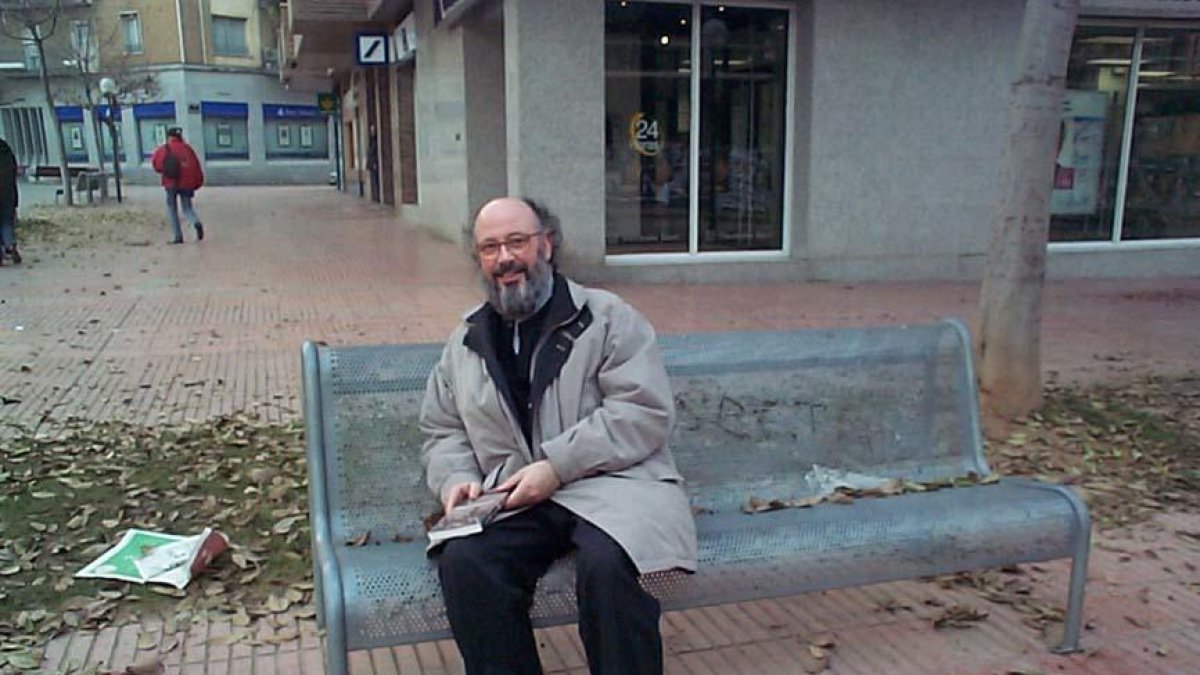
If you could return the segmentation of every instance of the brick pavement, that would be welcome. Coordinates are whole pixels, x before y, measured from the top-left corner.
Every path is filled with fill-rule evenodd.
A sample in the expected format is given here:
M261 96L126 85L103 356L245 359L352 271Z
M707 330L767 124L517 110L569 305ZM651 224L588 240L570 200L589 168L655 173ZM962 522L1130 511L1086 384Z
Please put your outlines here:
M45 245L26 245L28 265L0 272L0 421L45 428L69 416L154 423L196 419L253 409L269 420L294 419L299 411L298 346L305 337L336 343L440 341L477 296L469 264L457 247L394 220L387 211L324 188L218 188L204 191L197 205L209 231L205 242L167 247L165 225L147 247L135 239L61 250ZM1200 660L1200 598L1197 593L1196 539L1175 532L1200 533L1200 519L1190 514L1172 514L1123 535L1103 534L1094 555L1088 602L1087 656L1049 656L1038 633L1020 623L1021 615L964 591L908 582L668 614L664 621L669 673L795 673L807 639L821 632L834 636L832 672L1190 672ZM1057 282L1048 285L1044 329L1046 367L1060 380L1116 381L1144 373L1194 371L1200 363L1200 279ZM723 286L607 284L642 309L662 332L921 321L949 314L971 318L976 297L975 283L721 285ZM228 624L180 626L177 647L165 655L171 673L320 672L319 639L311 626L298 626L300 638L277 646L221 645ZM65 636L49 645L45 670L52 673L86 663L123 666L137 656L137 636L150 624ZM355 672L459 672L453 646L442 643L356 655ZM975 629L945 632L930 629L931 600L982 605L992 614ZM582 672L581 650L570 628L540 632L550 672ZM1058 605L1064 567L1058 563L1027 571L1035 593ZM157 190L133 188L130 199L157 208Z

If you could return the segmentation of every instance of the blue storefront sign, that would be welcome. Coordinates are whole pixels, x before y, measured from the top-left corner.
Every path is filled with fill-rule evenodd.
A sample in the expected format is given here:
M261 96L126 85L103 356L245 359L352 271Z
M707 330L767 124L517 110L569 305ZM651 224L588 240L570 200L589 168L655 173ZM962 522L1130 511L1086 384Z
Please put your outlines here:
M313 119L322 117L320 110L317 106L301 105L279 104L269 104L263 103L263 117L265 120L280 119Z
M219 102L201 101L201 112L203 116L208 117L240 118L244 118L248 117L248 104L243 103Z
M172 101L165 102L143 103L133 105L134 116L139 119L174 119L176 115L175 110L175 103Z
M55 106L56 116L60 122L82 122L84 119L84 114L81 106Z
M105 104L100 104L95 106L94 110L97 117L102 120L108 120L112 115L112 113L109 105ZM117 106L116 110L115 119L120 120L122 119L122 108Z

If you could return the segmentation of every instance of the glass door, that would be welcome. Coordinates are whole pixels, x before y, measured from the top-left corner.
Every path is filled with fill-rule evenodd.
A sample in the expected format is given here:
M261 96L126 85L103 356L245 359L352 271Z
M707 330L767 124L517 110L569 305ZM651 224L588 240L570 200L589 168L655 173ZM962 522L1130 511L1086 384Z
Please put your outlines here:
M608 1L606 5L606 237L608 253L688 252L690 180L691 86L690 72L692 7L686 5Z
M606 241L608 254L779 251L783 245L789 14L787 10L691 3L608 1L606 5Z
M699 251L756 250L779 250L782 245L786 93L787 11L721 6L706 6L701 9L700 140Z

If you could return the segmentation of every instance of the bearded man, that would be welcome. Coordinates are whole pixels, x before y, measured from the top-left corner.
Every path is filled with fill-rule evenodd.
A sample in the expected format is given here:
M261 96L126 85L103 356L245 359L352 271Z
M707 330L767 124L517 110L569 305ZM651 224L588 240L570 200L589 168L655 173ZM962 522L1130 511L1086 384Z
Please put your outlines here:
M696 570L696 532L684 484L666 443L674 420L673 398L652 327L641 314L612 293L584 287L558 274L556 262L561 238L557 219L531 199L503 198L486 203L476 215L470 241L487 300L452 333L428 382L419 422L427 438L421 455L428 485L447 510L486 491L508 492L501 516L478 533L433 547L450 625L469 675L542 673L529 614L537 581L557 558L575 553L579 628L591 673L621 675L663 672L659 602L638 583L640 574L674 568Z

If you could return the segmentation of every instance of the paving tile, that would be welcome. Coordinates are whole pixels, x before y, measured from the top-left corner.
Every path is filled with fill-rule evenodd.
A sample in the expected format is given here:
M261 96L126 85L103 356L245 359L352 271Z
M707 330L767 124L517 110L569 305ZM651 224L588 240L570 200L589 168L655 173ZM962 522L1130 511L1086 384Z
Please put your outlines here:
M357 200L321 188L214 188L205 209L213 233L200 247L97 245L90 257L38 255L43 261L20 271L0 270L0 295L8 299L0 316L0 390L22 402L0 408L0 421L49 429L70 415L153 424L253 411L274 422L297 420L300 413L299 345L306 337L336 344L442 341L478 297L474 274L460 250ZM934 631L926 601L982 603L971 591L914 581L667 613L661 622L668 674L776 673L803 657L808 640L825 633L834 637L831 673L1001 672L1016 666L1065 673L1192 673L1200 657L1200 562L1200 534L1200 515L1171 512L1148 524L1096 536L1086 603L1085 655L1051 655L1043 638L1007 607L987 605L991 617L973 630ZM1059 382L1121 381L1141 374L1200 371L1200 315L1191 299L1200 298L1200 278L1051 281L1044 286L1043 361ZM855 325L923 321L946 315L974 316L978 283L902 283L880 284L604 284L642 309L662 334L701 330ZM279 646L211 645L208 638L229 634L229 624L180 624L180 645L164 657L172 672L229 675L237 673L324 673L321 640L312 621L301 623L299 639ZM137 656L138 626L59 637L46 648L45 668L90 662L121 668ZM355 673L461 673L450 641L351 654ZM574 625L537 631L543 663L551 673L583 672L587 667ZM1056 561L1026 567L1036 601L1063 606L1069 565ZM129 199L158 208L159 190L133 187Z

